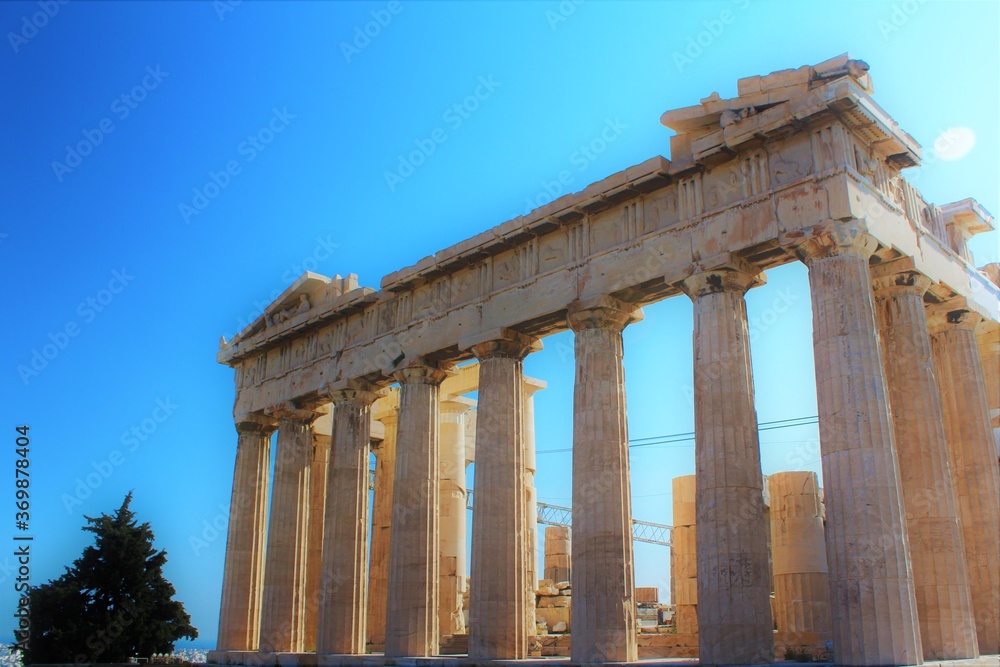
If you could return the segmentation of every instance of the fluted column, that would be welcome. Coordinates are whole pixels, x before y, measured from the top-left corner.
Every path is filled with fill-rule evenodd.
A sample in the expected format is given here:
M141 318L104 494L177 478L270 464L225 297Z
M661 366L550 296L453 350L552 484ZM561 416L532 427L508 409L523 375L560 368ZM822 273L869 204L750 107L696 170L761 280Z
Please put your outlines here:
M379 397L374 391L350 386L334 386L329 394L334 406L334 429L327 480L326 517L324 531L323 563L321 601L316 651L320 654L364 654L366 641L368 541L369 467L371 419L371 404Z
M897 271L898 261L885 266L878 265L873 271L877 315L885 358L886 376L895 433L922 646L925 660L974 658L979 656L967 574L965 551L944 427L941 399L935 373L923 297L931 283L930 279L912 270Z
M321 589L323 536L325 516L326 485L332 436L332 413L328 412L319 417L312 425L312 440L310 474L310 511L308 544L304 635L303 650L308 652L316 650L316 644L320 601L319 596Z
M984 378L974 330L982 318L964 308L944 305L933 311L930 320L933 356L943 406L944 422L949 448L961 523L963 528L968 576L980 652L985 655L1000 653L1000 478L990 425Z
M699 657L702 664L756 664L773 662L774 657L767 540L769 528L763 509L763 488L744 293L764 280L758 269L731 255L716 269L704 270L684 280L681 287L694 303L694 366L697 514Z
M400 370L394 374L400 385L400 404L389 567L389 591L386 627L385 653L387 657L421 657L436 655L439 649L438 598L439 574L439 386L446 376L444 371L429 366L415 365Z
M772 474L767 479L770 501L771 539L774 591L774 619L777 630L776 643L796 650L802 647L823 647L831 637L831 626L828 565L825 547L823 512L823 504L816 472L789 471Z
M218 641L218 650L250 651L256 650L259 636L266 533L268 487L270 464L270 439L275 427L268 420L260 419L237 422L238 441L229 519Z
M812 303L815 368L827 518L826 541L830 578L835 660L842 665L906 665L922 663L922 658L899 472L881 353L879 348L868 259L877 247L877 241L854 226L839 222L825 235L812 238L798 249L808 268Z
M479 401L477 421L475 485L476 489L472 546L469 657L475 659L520 659L526 657L527 645L526 596L527 592L526 533L523 398L523 359L531 352L542 348L538 340L504 329L462 342L463 349L471 349L480 362Z
M260 652L301 652L303 648L305 616L305 586L306 582L309 518L311 450L312 446L311 423L315 416L312 411L284 407L271 411L279 421L277 451L268 535L259 648Z
M385 438L375 451L376 455L375 482L372 527L372 540L370 562L368 612L367 627L369 644L384 649L388 593L389 553L391 540L392 516L392 504L395 470L398 410L379 417L385 428Z
M995 448L995 455L1000 461L1000 323L991 322L982 324L983 330L977 332L977 337L983 371L991 424Z
M627 420L623 360L622 331L627 324L641 319L641 309L609 297L571 304L567 320L575 335L576 372L574 398L573 459L573 578L572 661L577 663L628 662L637 660L636 618Z
M439 632L443 635L465 634L466 630L462 609L466 589L467 561L467 490L465 460L466 427L465 414L476 402L468 399L454 398L440 403L440 535Z
M538 490L535 486L535 475L538 470L538 462L535 452L535 393L547 386L543 381L528 378L524 384L524 486L528 495L525 510L528 515L526 519L528 560L528 592L525 601L527 605L528 637L528 651L538 648L537 636L538 632L535 622L535 589L538 585L538 499Z

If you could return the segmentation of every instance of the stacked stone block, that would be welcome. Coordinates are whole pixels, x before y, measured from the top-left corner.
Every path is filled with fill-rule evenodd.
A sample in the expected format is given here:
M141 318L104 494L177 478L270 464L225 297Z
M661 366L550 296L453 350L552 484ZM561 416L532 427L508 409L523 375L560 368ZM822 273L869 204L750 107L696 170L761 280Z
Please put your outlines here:
M671 556L671 599L674 605L677 634L692 637L693 645L697 645L698 624L697 613L697 572L696 507L695 503L696 489L694 474L675 478L672 483L673 497L673 522Z

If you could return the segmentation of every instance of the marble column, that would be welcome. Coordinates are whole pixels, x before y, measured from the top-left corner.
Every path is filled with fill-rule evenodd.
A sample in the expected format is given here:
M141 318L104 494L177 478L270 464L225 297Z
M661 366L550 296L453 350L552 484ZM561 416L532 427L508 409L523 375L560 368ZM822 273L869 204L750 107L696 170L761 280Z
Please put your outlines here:
M462 610L466 590L467 564L467 504L465 414L475 405L475 401L458 397L440 402L440 534L439 631L442 635L466 634L466 628Z
M993 322L981 324L982 330L977 332L977 337L987 396L989 412L995 447L995 455L1000 461L1000 324Z
M985 655L1000 653L1000 478L991 430L984 376L977 347L975 328L982 318L959 305L944 304L935 309L929 318L934 362L943 406L944 421L964 538L968 576L980 652Z
M261 652L303 652L310 495L310 470L312 445L311 424L315 416L312 411L283 407L272 411L273 416L280 420L267 546L259 646Z
M825 548L823 501L816 473L804 471L777 472L767 478L770 500L771 542L774 591L773 605L777 644L792 649L823 647L832 635L830 609L828 565Z
M691 636L698 634L697 604L698 600L697 579L696 495L696 482L695 475L678 476L672 480L673 526L671 533L671 600L675 610L675 624L678 635L691 641Z
M923 662L898 465L882 357L880 352L868 261L878 243L854 224L836 223L828 232L806 241L797 251L809 269L813 322L813 335L822 462L827 514L826 541L830 580L834 654L837 665L911 665Z
M905 259L873 268L874 294L896 442L923 653L926 660L939 660L975 658L979 656L967 573L964 543L951 471L940 395L935 372L923 296L931 284L930 279L912 270L912 260Z
M392 503L395 471L398 409L379 417L385 428L385 438L375 451L376 457L375 481L370 562L368 612L367 626L368 634L368 643L380 650L384 649L388 591L389 555L391 539L392 515Z
M439 649L438 598L439 574L439 463L440 454L439 421L439 388L446 375L445 371L429 366L415 365L396 371L395 376L400 383L400 403L389 568L389 589L385 647L386 657L422 657L436 655Z
M319 595L321 588L323 536L325 517L326 486L332 437L332 412L328 411L318 418L312 425L312 440L310 474L310 510L307 563L305 615L303 650L308 652L316 650L316 643L320 602Z
M609 297L573 303L568 310L568 323L574 332L576 368L574 399L573 458L573 512L574 564L571 656L576 664L637 661L636 617L627 419L623 359L622 331L627 324L641 320L641 309Z
M702 664L757 664L774 662L767 538L769 529L763 506L763 486L744 294L750 288L763 282L761 271L734 256L727 256L717 268L702 267L702 271L684 280L681 287L694 303L694 373L696 486L697 490L698 602L699 657Z
M237 423L238 441L230 510L218 639L218 650L249 651L256 650L259 636L266 533L268 487L270 467L270 439L275 427L267 419L249 419Z
M531 352L542 348L539 340L503 328L462 342L460 347L471 350L480 361L479 402L477 418L475 484L476 490L472 545L469 657L473 659L524 659L527 654L527 549L525 465L524 461L523 360Z
M543 381L527 379L524 386L524 436L525 458L526 515L526 561L527 567L526 620L528 625L529 653L537 647L537 626L535 622L536 596L535 592L538 582L538 529L537 490L535 484L537 468L535 426L534 394L547 386Z
M316 650L318 654L364 654L366 639L369 487L369 457L370 453L371 405L379 396L369 388L337 385L330 390L330 397L334 405L334 428L327 481L326 514L324 529L323 566L320 597L321 602Z

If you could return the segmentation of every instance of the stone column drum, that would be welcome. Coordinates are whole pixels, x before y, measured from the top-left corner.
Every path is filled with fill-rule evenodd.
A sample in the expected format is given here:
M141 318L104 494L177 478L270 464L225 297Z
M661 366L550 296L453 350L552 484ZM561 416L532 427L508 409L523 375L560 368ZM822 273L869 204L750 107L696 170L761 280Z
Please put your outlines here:
M371 390L350 387L333 387L329 393L334 405L334 429L327 482L326 517L324 532L323 565L320 615L316 650L318 654L361 654L365 652L367 599L369 476L371 405L379 396Z
M627 324L641 319L641 311L636 307L609 297L571 304L567 320L575 335L576 374L574 396L573 463L573 517L574 553L572 661L580 664L600 662L628 662L637 660L636 619L627 418L624 377L622 331Z
M308 652L316 650L322 571L323 534L325 519L326 486L332 437L332 411L319 416L312 426L312 441L310 471L310 510L308 542L305 613L305 621L303 650Z
M545 533L544 578L555 582L572 581L572 561L570 528L561 526L546 526Z
M238 443L231 501L217 648L221 650L246 651L256 650L259 634L266 531L268 487L270 464L270 439L275 427L266 419L253 420L249 419L236 424Z
M776 643L787 648L812 647L825 647L826 641L832 638L832 625L830 611L828 564L825 547L823 503L816 473L803 471L773 473L767 480L770 499L772 564L774 591L773 603L775 624L777 629Z
M697 579L696 495L696 482L695 475L678 476L672 480L673 526L671 533L671 598L675 611L675 623L678 635L683 636L698 635L697 604L698 600Z
M398 412L394 411L388 414L381 415L379 419L385 427L385 437L375 451L376 462L370 562L367 629L369 645L384 650L388 589L389 555L391 535L393 488L395 469Z
M943 408L944 420L964 537L968 575L980 652L985 655L1000 654L1000 479L991 431L984 378L977 347L975 328L982 318L964 308L945 306L936 309L930 318L933 354Z
M835 661L843 665L909 665L922 663L922 656L895 442L879 345L868 262L878 243L854 224L838 223L828 233L812 238L797 250L808 267L813 315L813 335L821 449L827 515L826 540L830 579Z
M267 546L259 646L260 652L299 652L303 650L305 612L305 586L307 570L307 550L309 519L311 451L312 447L311 423L315 416L312 411L285 407L273 411L273 415L280 420Z
M464 634L466 630L463 612L463 603L466 590L467 564L467 508L465 414L476 402L462 397L441 402L440 429L440 528L439 631L442 635Z
M425 365L415 365L396 371L395 376L400 383L400 404L389 567L389 592L386 628L385 653L387 657L423 657L437 654L439 647L439 514L439 471L440 451L439 428L439 388L446 375L443 370Z
M875 297L897 448L922 646L925 660L977 658L979 654L967 574L964 541L960 522L944 427L942 407L932 356L931 345L924 305L924 294L931 285L930 279L907 268L913 260L905 259L902 272L899 261L873 268Z
M681 287L694 303L694 371L697 507L699 656L702 664L758 664L774 661L767 540L769 528L763 507L763 488L750 356L745 291L764 280L757 269L730 255L719 268L698 273L684 280Z
M479 401L477 421L475 483L476 492L472 544L469 657L473 659L523 659L527 653L527 596L526 532L523 393L523 359L531 352L542 348L540 341L504 328L466 341L460 347L472 350L480 362Z

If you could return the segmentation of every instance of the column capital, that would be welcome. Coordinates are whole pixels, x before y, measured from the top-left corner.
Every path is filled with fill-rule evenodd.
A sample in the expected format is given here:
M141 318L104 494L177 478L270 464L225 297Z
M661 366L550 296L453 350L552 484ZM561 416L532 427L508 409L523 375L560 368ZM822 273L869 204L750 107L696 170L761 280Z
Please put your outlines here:
M873 265L870 269L875 298L884 299L899 293L916 293L922 297L934 282L916 268L912 257L903 257L896 260Z
M796 255L808 266L814 261L832 256L841 256L845 255L860 256L867 260L874 253L878 246L877 240L867 232L867 228L862 221L855 220L844 223L835 223L814 228L812 237L807 239L795 248Z
M538 339L507 328L501 327L463 338L459 343L459 350L470 350L480 361L498 357L522 360L531 353L542 349L542 342Z
M443 369L435 365L417 363L404 367L393 372L392 375L400 384L427 384L435 386L439 386L448 376L454 373L449 370Z
M334 383L327 386L326 391L335 407L336 408L349 403L361 406L369 406L381 397L377 389L366 384L352 381Z
M381 422L385 425L397 423L399 410L399 399L400 387L386 387L380 391L380 399L373 404L371 412L373 420Z
M567 309L567 321L571 329L575 332L592 329L613 329L620 332L629 324L641 321L644 317L641 308L608 295L573 301Z
M254 434L269 435L277 428L277 422L273 419L264 415L255 413L251 413L236 421L235 426L239 435L250 435Z
M397 408L375 416L375 420L380 422L387 427L398 424L399 414L398 406Z
M977 326L984 319L979 314L969 309L964 299L956 298L927 308L927 315L928 327L932 335L955 330L968 330L974 333Z
M320 415L314 411L309 409L304 409L297 403L293 401L285 401L265 409L265 414L283 422L301 422L307 425L312 423Z
M547 388L547 382L535 378L525 377L524 382L524 391L526 397L531 397L537 392Z
M693 301L708 294L724 292L737 292L744 295L749 289L766 284L766 276L760 268L733 253L724 253L695 263L692 275L680 282L679 286Z
M476 401L471 399L460 397L449 398L451 399L440 400L440 414L463 414L477 405Z

